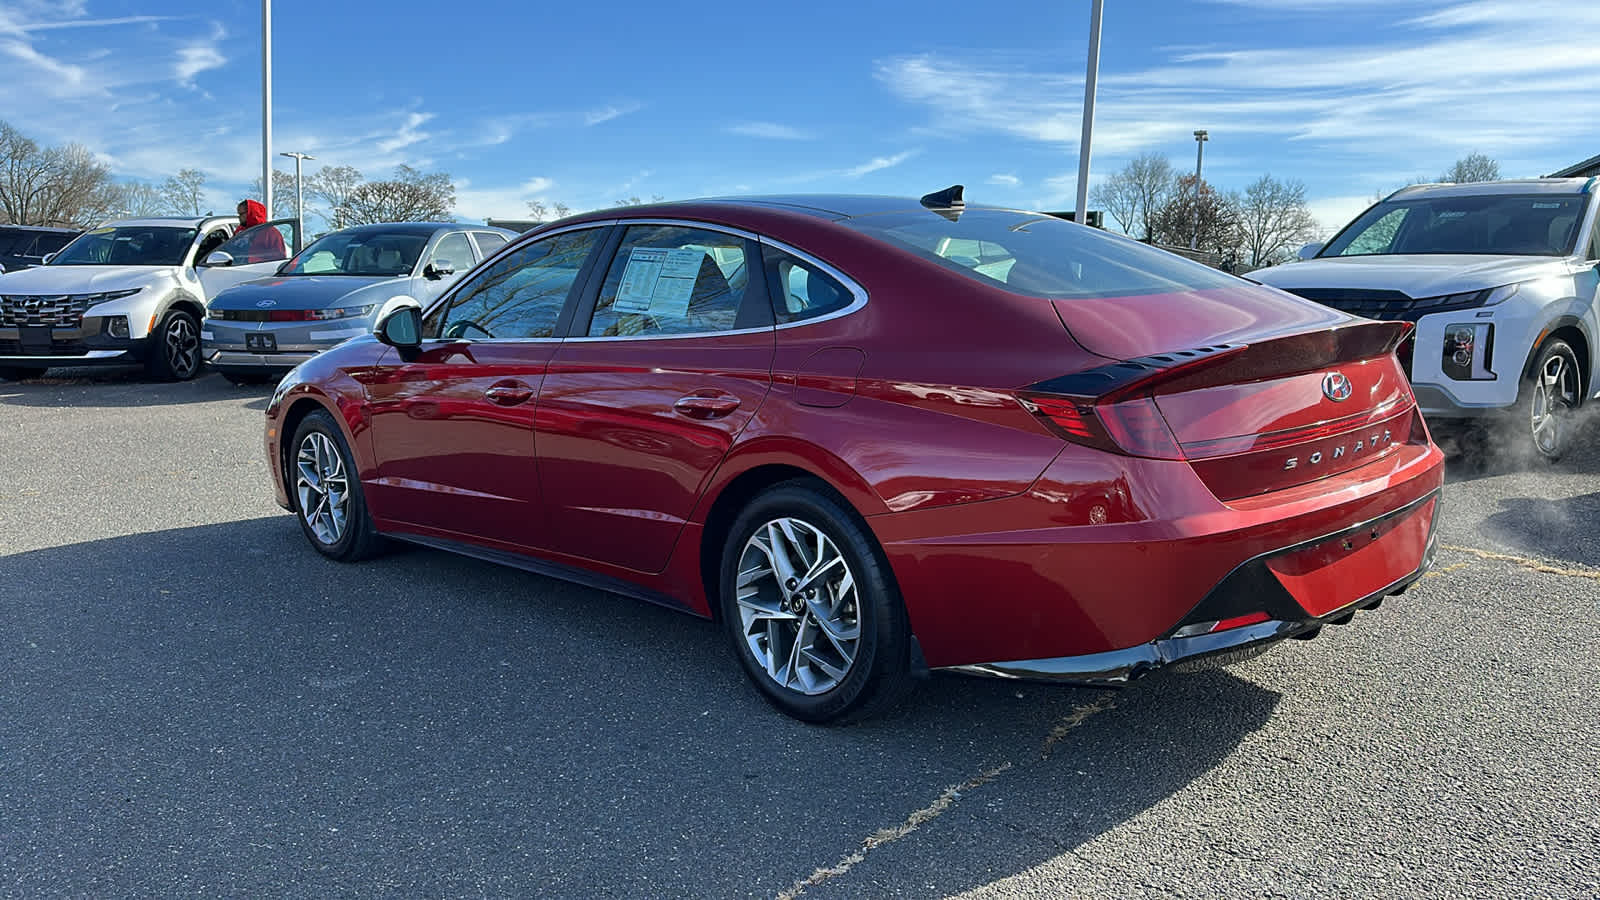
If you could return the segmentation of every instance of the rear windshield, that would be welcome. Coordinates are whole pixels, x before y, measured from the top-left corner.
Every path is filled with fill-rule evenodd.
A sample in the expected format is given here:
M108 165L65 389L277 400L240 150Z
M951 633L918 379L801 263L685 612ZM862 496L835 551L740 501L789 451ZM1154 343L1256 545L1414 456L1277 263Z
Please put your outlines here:
M1014 292L1048 298L1095 298L1172 293L1239 286L1242 281L1202 265L1133 241L1047 215L995 209L973 209L962 212L954 222L933 211L908 211L850 218L840 223L872 237L895 244L981 282L1000 285Z
M1401 198L1377 204L1340 232L1319 255L1325 257L1366 255L1421 254L1562 255L1572 252L1584 210L1585 196L1548 194L1517 195L1490 194L1467 196Z

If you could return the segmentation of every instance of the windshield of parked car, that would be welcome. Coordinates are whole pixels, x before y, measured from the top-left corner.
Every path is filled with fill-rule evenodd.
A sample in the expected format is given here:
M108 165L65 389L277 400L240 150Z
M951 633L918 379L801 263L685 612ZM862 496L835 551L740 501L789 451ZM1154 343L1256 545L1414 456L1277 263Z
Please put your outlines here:
M934 211L914 211L862 216L846 220L841 224L902 247L981 282L992 283L1022 294L1054 298L1097 298L1183 292L1239 286L1241 281L1211 268L1128 239L1043 214L993 209L970 209L951 219Z
M1577 195L1532 194L1526 195L1490 194L1471 196L1397 198L1377 204L1340 232L1321 253L1322 257L1409 254L1567 255L1572 251L1583 214L1586 197Z
M278 274L286 276L307 275L387 276L410 275L428 241L428 235L406 232L363 231L343 231L327 235L309 245L291 260Z
M50 265L182 266L197 232L194 227L165 226L117 226L97 229L85 233L62 250L51 260Z

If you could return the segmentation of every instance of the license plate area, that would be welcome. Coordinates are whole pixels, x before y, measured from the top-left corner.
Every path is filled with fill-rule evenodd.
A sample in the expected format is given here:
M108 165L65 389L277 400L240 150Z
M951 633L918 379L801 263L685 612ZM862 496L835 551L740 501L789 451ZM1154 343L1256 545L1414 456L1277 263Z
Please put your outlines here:
M1422 565L1437 503L1435 498L1404 514L1354 532L1268 560L1267 567L1307 613L1318 618L1384 589L1416 571Z
M277 352L276 336L268 333L246 333L245 338L245 343L248 350L259 352Z
M25 355L49 355L52 350L52 330L50 326L19 326L21 352Z

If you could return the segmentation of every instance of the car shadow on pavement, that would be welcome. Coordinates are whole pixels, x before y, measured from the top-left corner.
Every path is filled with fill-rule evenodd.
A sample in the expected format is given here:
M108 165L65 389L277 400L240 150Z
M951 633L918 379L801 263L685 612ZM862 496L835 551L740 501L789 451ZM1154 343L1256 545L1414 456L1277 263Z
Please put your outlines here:
M1493 541L1550 559L1570 561L1592 568L1600 568L1600 539L1592 525L1600 520L1600 491L1587 494L1556 499L1528 498L1504 498L1499 501L1502 510L1488 517L1481 527L1482 533Z
M719 626L624 598L431 550L396 553L354 566L316 556L287 515L108 539L0 557L0 605L7 623L0 705L0 866L23 894L147 892L463 895L773 896L836 864L879 830L913 823L903 841L878 848L862 865L908 870L908 889L949 893L1024 871L1139 815L1200 778L1271 717L1279 696L1222 671L1151 678L1119 693L944 676L928 679L899 713L848 728L805 726L772 710L746 681ZM860 893L849 872L815 888Z
M1465 482L1490 477L1523 473L1538 474L1548 472L1590 474L1600 473L1600 416L1588 411L1579 424L1569 450L1560 461L1552 462L1539 455L1528 442L1525 436L1506 427L1465 432L1442 432L1435 437L1447 456L1447 483Z
M52 370L44 377L19 381L0 381L0 405L40 407L85 407L120 408L209 402L252 398L260 398L262 410L273 389L273 385L235 385L213 372L204 373L189 381L165 382L149 380L139 369L80 369L76 370Z

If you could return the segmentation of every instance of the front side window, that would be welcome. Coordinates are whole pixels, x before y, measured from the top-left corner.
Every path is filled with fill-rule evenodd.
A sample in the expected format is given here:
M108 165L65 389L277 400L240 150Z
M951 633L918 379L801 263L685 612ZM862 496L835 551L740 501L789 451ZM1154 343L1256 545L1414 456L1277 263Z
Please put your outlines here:
M1066 299L1128 296L1185 292L1238 286L1239 280L1196 263L1133 241L1047 215L995 209L967 209L954 221L932 211L912 211L862 216L842 221L843 225L985 283L1027 295Z
M434 249L429 261L430 265L440 269L447 268L456 273L464 272L472 267L474 256L465 232L453 232L442 237Z
M268 224L251 227L240 232L214 249L228 254L233 260L233 266L286 260L289 254L287 248L292 237L292 226L287 223ZM199 260L202 264L211 251L202 246Z
M411 274L428 240L428 235L424 233L362 230L331 233L309 245L292 259L278 274L288 276L323 275L391 277Z
M719 332L735 329L749 282L749 268L744 238L691 227L664 225L640 225L628 227L601 288L587 334L592 337L621 337Z
M168 226L116 226L97 229L87 232L65 248L51 260L50 265L116 265L139 266L181 266L197 233L197 228Z
M430 312L424 324L424 335L446 338L495 338L526 339L555 337L555 327L585 261L597 245L602 229L588 229L563 233L525 245L478 270L444 304Z
M1584 196L1555 194L1486 194L1477 196L1401 197L1376 205L1340 232L1320 255L1324 257L1397 254L1564 255L1573 252L1584 205Z

